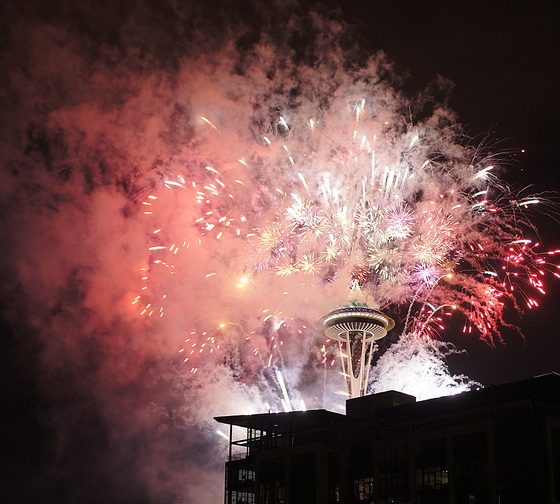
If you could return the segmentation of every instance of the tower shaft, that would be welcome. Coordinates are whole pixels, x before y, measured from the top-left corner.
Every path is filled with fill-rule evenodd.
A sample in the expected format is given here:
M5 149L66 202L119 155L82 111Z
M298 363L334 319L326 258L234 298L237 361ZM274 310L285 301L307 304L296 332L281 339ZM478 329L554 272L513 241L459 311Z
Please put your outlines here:
M352 398L366 395L369 381L369 375L372 357L374 350L374 339L368 337L368 333L364 331L346 331L338 335L339 351L342 367L342 373L345 379L347 395Z
M326 335L330 338L338 341L343 374L345 381L347 398L359 397L366 394L368 385L374 344L376 340L383 338L394 325L394 321L381 312L365 306L351 306L332 311L322 319Z

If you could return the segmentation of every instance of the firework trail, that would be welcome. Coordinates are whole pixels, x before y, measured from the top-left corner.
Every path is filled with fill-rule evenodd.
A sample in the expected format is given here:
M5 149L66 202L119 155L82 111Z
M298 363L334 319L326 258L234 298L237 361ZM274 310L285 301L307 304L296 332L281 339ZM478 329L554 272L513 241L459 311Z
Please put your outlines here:
M253 376L260 366L270 367L290 347L302 351L301 338L312 343L304 348L311 356L318 345L313 321L344 302L351 282L356 280L373 305L399 320L404 339L437 339L454 311L463 319L463 331L492 344L501 341L500 328L513 325L506 314L537 306L547 274L559 276L550 260L558 251L540 252L539 245L531 240L534 231L524 212L531 206L547 202L536 196L516 196L499 177L499 158L469 144L451 112L441 105L420 119L413 113L419 105L399 94L383 76L383 59L371 58L364 66L347 68L339 55L325 54L311 66L294 64L290 58L281 58L273 46L261 46L250 58L241 78L250 85L247 92L225 67L212 68L220 77L204 74L201 94L189 86L189 102L197 104L191 111L188 151L177 169L161 169L158 188L143 199L144 213L153 230L143 292L134 299L142 315L164 317L168 293L157 289L173 276L189 277L200 294L196 304L212 303L214 320L192 316L187 323L193 327L180 350L193 373L197 373L201 355L221 351L220 345L242 341L258 360L245 358L247 376ZM169 210L181 214L177 227L169 231L161 223ZM193 267L201 254L213 257L203 270ZM283 359L280 367L290 369L289 359Z

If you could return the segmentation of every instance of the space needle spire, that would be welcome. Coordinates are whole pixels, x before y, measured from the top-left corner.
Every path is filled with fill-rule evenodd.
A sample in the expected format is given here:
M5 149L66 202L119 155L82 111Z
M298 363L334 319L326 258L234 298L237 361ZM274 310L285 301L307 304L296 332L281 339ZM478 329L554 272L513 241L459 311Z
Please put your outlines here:
M347 398L353 398L366 395L373 352L373 348L376 341L382 338L395 326L395 322L389 317L380 311L369 307L360 289L358 282L354 280L351 287L348 303L345 307L332 311L322 319L326 336L339 342L339 350L342 366L342 373L345 379Z

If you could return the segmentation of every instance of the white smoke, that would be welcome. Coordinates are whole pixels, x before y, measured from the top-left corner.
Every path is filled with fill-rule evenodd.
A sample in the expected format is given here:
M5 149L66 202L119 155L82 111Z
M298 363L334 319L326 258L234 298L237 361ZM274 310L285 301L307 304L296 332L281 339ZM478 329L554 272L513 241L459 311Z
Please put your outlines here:
M418 401L452 395L471 390L481 385L464 375L454 375L450 373L446 359L448 355L457 351L452 345L436 340L425 341L420 339L409 338L404 334L397 342L390 346L388 350L381 355L370 375L370 393L376 393L388 390L394 390L415 396Z

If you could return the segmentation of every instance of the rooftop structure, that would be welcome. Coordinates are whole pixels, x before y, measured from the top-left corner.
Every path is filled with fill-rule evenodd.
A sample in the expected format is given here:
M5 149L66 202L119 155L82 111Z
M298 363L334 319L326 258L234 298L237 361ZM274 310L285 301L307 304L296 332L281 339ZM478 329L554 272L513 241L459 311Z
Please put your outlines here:
M552 373L514 383L500 385L447 397L418 402L412 396L393 391L347 400L347 415L321 410L271 414L224 416L215 419L230 427L230 451L226 469L225 504L406 504L489 504L560 503L560 375Z

